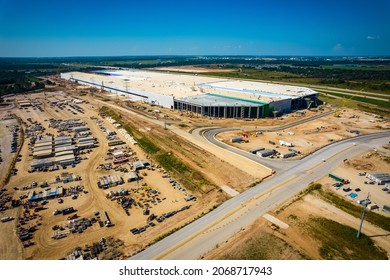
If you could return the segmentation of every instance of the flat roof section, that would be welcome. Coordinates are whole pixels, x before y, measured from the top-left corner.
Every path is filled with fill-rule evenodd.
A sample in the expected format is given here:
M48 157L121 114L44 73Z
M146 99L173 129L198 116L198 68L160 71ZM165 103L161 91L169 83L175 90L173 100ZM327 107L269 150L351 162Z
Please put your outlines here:
M178 99L175 101L183 102L187 102L197 106L208 107L206 106L221 107L256 107L265 105L266 103L254 100L247 100L228 96L224 96L215 94L208 94L192 96L190 97Z
M230 78L208 77L204 76L166 73L153 71L137 70L108 70L92 73L84 73L76 72L62 73L61 77L67 79L84 81L99 88L103 85L115 89L119 89L124 92L115 94L126 96L125 92L131 92L136 95L147 97L152 94L157 94L167 96L172 96L176 99L185 98L205 93L207 90L212 89L218 94L233 96L239 98L243 98L263 101L268 103L276 100L285 99L292 99L317 94L314 90L304 87L252 81L238 80Z

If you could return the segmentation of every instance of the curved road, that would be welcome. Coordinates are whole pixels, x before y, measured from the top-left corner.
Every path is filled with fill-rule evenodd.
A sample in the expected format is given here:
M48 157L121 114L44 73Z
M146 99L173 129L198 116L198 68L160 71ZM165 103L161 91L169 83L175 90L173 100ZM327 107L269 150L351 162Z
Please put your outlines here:
M327 146L319 150L303 159L295 161L290 167L286 167L284 171L227 201L211 212L199 219L134 256L129 259L197 259L220 243L226 240L235 233L249 225L268 211L276 208L284 202L307 187L310 182L316 181L330 172L345 159L356 155L374 148L378 148L388 142L390 137L390 131L380 133L361 136L341 141ZM216 131L210 131L210 136L215 135Z

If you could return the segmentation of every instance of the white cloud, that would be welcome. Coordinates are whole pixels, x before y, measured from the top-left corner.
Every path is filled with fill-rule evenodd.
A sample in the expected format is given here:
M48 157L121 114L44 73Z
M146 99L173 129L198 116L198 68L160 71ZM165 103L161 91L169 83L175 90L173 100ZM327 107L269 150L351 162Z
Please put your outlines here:
M343 47L341 43L336 44L333 48L333 51L338 52L342 51L343 49Z
M367 36L368 37L365 39L369 40L373 40L380 39L380 36L376 35L378 36L369 36L371 35Z

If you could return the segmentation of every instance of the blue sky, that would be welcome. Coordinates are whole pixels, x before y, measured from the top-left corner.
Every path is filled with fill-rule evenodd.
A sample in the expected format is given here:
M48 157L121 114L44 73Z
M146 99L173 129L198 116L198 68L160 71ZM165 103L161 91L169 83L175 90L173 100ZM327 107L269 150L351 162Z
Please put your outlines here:
M104 1L78 0L57 1L53 0L0 0L0 56L35 56L74 56L157 55L390 55L390 0L359 0L351 1L337 0L318 1L296 0L256 0L217 1L210 0L184 1L127 0Z

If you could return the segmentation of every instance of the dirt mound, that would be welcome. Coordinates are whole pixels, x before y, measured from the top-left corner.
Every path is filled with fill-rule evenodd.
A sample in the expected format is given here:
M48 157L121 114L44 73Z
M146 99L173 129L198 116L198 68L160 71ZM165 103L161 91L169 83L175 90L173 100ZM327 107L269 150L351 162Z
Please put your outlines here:
M370 171L374 170L375 167L374 164L371 163L363 160L355 159L353 160L349 160L345 162L345 165L349 167L352 167L357 170L366 170Z

